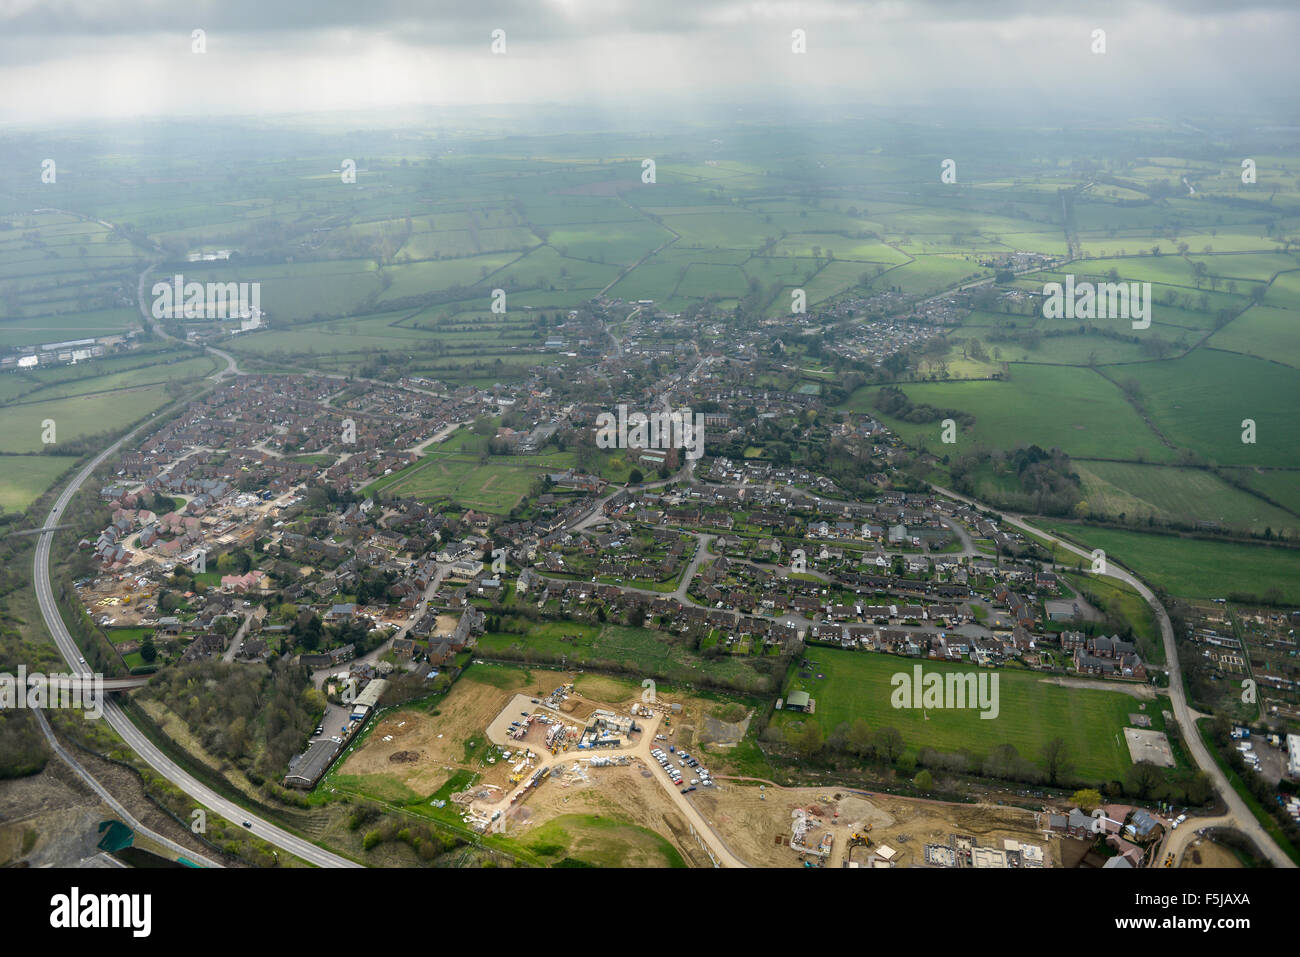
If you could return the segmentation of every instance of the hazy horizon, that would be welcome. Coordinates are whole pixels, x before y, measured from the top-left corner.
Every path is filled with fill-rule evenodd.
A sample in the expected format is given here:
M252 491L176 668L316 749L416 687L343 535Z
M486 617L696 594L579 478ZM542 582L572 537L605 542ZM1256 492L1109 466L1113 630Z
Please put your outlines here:
M1296 118L1293 92L1300 74L1293 52L1300 7L1275 0L1118 3L1032 3L1027 0L797 3L737 2L582 3L577 0L486 0L469 10L386 0L369 3L200 3L184 9L146 0L105 5L77 0L48 3L0 0L0 81L11 94L0 108L0 122L31 127L94 120L366 114L410 110L576 109L617 125L702 122L735 106L795 122L846 108L900 113L919 108L959 117L993 112L1010 121L1058 125L1065 118L1246 114L1286 125ZM206 52L192 53L194 29L203 29ZM806 53L793 53L795 29L805 31ZM492 53L494 30L504 30L505 53ZM1105 31L1106 53L1091 52L1097 29Z

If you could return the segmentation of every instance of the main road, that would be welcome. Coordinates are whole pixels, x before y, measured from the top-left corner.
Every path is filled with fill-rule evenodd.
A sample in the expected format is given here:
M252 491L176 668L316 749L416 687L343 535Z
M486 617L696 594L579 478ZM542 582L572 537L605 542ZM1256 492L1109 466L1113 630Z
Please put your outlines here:
M323 849L310 842L253 815L192 777L159 749L134 726L115 701L108 699L103 704L104 718L125 743L158 773L207 808L232 822L249 822L251 834L309 863L324 867L361 867L357 863ZM52 590L49 568L54 531L45 531L39 538L34 561L33 578L39 606L47 628L72 673L89 676L93 673L82 657L61 616ZM94 458L75 476L56 501L45 525L56 525L76 493L100 465L139 431L143 425L112 444Z
M1153 610L1162 634L1168 671L1170 699L1174 714L1183 732L1183 741L1200 769L1211 779L1227 807L1236 829L1247 835L1275 866L1295 868L1296 864L1287 856L1263 827L1231 785L1200 737L1193 714L1187 703L1174 631L1166 610L1154 594L1138 577L1106 558L1102 574L1122 581L1137 591ZM976 501L939 486L932 486L936 492L980 509L995 512L1009 525L1050 542L1091 561L1091 553L1029 524L1021 517L1001 512ZM1189 820L1183 825L1191 829L1193 821Z

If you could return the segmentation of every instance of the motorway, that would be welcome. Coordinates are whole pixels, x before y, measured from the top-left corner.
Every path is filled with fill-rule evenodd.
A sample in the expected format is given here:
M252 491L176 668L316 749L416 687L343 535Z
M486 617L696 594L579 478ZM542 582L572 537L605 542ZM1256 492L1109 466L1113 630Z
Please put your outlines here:
M1170 700L1175 717L1183 733L1182 740L1200 769L1207 774L1227 807L1234 828L1247 835L1274 866L1294 868L1296 864L1282 850L1263 827L1230 784L1199 735L1194 716L1187 703L1174 632L1166 610L1154 594L1139 578L1116 564L1108 557L1105 562L1104 575L1118 579L1136 590L1152 609L1161 629L1168 671ZM983 504L944 488L932 486L936 492L980 509L994 511L1009 525L1039 537L1091 561L1091 553L1029 524L1021 517L993 510ZM1200 823L1189 818L1182 826L1191 830Z
M138 730L112 699L104 701L104 718L128 746L156 771L202 805L233 823L251 822L250 831L259 838L309 863L324 867L361 867L355 862L334 854L253 815L196 780L169 758ZM54 599L49 572L50 554L54 533L48 530L39 537L34 561L33 576L37 598L47 628L72 673L86 676L92 673L67 629ZM57 499L45 524L56 525L76 492L102 463L138 432L138 428L103 450L79 472Z
M1150 604L1160 624L1169 672L1169 693L1175 716L1184 731L1183 739L1198 766L1209 776L1227 806L1234 826L1248 836L1277 867L1295 867L1236 794L1201 740L1186 699L1172 626L1164 608L1147 586L1128 571L1107 560L1105 573L1133 587ZM362 866L334 854L250 814L191 777L140 733L113 700L104 704L105 719L128 745L159 773L203 805L232 822L251 821L251 831L263 840L318 866L353 867ZM47 627L73 674L91 675L60 615L53 595L49 574L50 552L54 531L43 531L38 541L33 572L38 601ZM136 430L106 448L82 469L57 499L44 525L56 526L75 493L101 464L136 434ZM716 856L727 866L745 866L725 848L693 806L673 788L669 795L713 848ZM1002 514L1005 523L1045 539L1086 559L1090 553L1028 524L1020 517ZM987 506L936 485L936 492L978 508ZM701 536L695 566L708 547ZM233 361L220 375L234 372Z
M1235 792L1198 735L1191 710L1187 704L1172 626L1164 608L1147 586L1128 571L1107 560L1105 573L1133 587L1150 604L1160 625L1168 663L1170 699L1177 721L1184 730L1183 739L1198 766L1208 775L1224 801L1235 827L1247 835L1277 867L1297 866L1281 850ZM234 822L251 821L253 834L317 866L361 867L252 815L192 778L140 733L113 700L104 704L105 717L122 739L159 773L208 808ZM48 575L53 529L40 534L34 562L34 581L41 612L57 647L74 673L91 674L65 626L55 603ZM76 475L54 504L45 526L57 526L69 501L94 470L140 430L140 426L101 452ZM1086 559L1090 553L1028 524L1020 517L1003 513L1002 518L1009 525L1038 536ZM211 376L216 381L241 374L232 355L209 346L209 350L227 361L226 368ZM745 866L720 845L708 824L697 832L711 837L719 858L728 866ZM977 508L988 510L988 506L936 485L934 491ZM154 325L144 305L143 287L152 264L139 275L137 297L146 322ZM689 819L699 817L692 805L673 789L671 795ZM581 527L599 518L604 499L574 525ZM695 463L690 460L675 477L649 486L690 478ZM701 535L692 570L697 566L707 550L707 539ZM684 591L690 577L684 574L680 591Z

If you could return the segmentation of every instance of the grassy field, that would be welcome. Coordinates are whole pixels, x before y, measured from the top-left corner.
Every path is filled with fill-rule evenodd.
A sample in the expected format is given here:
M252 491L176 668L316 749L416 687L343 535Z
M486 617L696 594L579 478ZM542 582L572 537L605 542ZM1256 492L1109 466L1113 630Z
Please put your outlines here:
M1077 541L1089 548L1102 548L1109 557L1129 568L1152 584L1159 585L1178 597L1199 598L1225 597L1234 592L1261 594L1271 587L1278 587L1282 600L1300 603L1300 550L1258 545L1195 539L1099 528L1073 523L1058 523L1047 525L1049 530Z
M61 475L77 460L71 457L47 455L0 455L0 508L6 513L21 512L34 502Z
M618 668L633 674L651 675L685 683L693 682L706 673L741 690L758 687L764 677L755 670L752 659L745 656L727 656L707 660L661 633L644 628L559 621L533 624L525 634L487 633L479 639L478 646L485 655L507 652L541 662L559 662L563 656L569 666L589 664Z
M1231 474L1244 480L1250 488L1278 502L1289 510L1295 512L1300 512L1300 472L1293 470L1234 470Z
M4 407L0 412L0 452L35 452L44 448L42 436L46 419L55 422L55 448L59 442L120 429L162 407L170 401L165 386L156 385L122 390L106 394L94 394Z
M1009 381L980 381L949 383L906 383L899 385L913 403L960 410L976 416L971 428L959 428L957 448L977 446L1010 449L1033 442L1045 448L1060 447L1072 455L1170 460L1173 455L1145 425L1117 387L1090 369L1014 364ZM940 443L940 422L916 424L879 416L909 442L947 451ZM877 414L870 405L877 388L865 388L855 393L842 407Z
M536 854L557 863L565 859L598 867L659 867L682 868L686 865L679 852L665 838L643 827L600 816L569 814L553 818L529 832L526 846Z
M1076 461L1075 467L1082 480L1084 498L1094 512L1114 517L1143 518L1151 516L1164 520L1181 522L1212 521L1224 526L1263 532L1267 527L1275 531L1300 529L1300 518L1231 485L1208 470L1112 462Z
M1130 763L1122 732L1129 713L1138 710L1135 699L1124 693L1061 687L1045 683L1040 674L1004 669L988 672L999 677L999 715L993 719L981 719L978 710L921 710L891 707L892 676L900 672L912 677L914 666L921 664L925 673L984 671L973 666L908 659L890 655L810 646L805 656L816 664L810 672L825 678L794 678L786 692L805 689L817 703L814 718L828 735L839 724L861 718L873 728L893 727L899 730L909 753L915 754L922 746L947 751L968 750L983 757L1003 743L1014 745L1022 757L1038 762L1043 745L1057 736L1065 740L1075 773L1092 781L1121 778ZM800 715L778 711L775 721L782 724L801 719Z
M426 500L448 498L466 507L495 514L506 514L519 503L537 477L543 473L544 469L491 463L480 466L476 460L465 460L444 456L428 456L421 461L370 486L374 491Z
M1208 461L1221 464L1292 465L1300 443L1300 422L1295 415L1295 401L1300 392L1300 371L1265 360L1200 348L1184 358L1110 368L1118 382L1132 377L1141 389L1142 399L1156 427L1178 448L1194 450ZM1256 439L1253 444L1242 442L1244 419L1256 422Z
M1265 305L1255 305L1211 337L1207 344L1217 349L1243 353L1287 364L1300 369L1300 311Z

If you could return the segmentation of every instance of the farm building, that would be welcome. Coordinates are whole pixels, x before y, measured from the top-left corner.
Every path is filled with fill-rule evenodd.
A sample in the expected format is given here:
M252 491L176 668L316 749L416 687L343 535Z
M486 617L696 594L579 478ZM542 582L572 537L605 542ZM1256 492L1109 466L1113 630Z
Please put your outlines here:
M355 721L364 719L377 704L388 684L385 679L374 679L369 682L352 704L351 718Z

